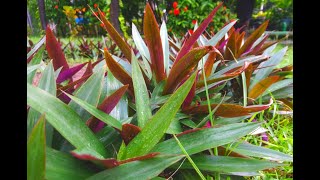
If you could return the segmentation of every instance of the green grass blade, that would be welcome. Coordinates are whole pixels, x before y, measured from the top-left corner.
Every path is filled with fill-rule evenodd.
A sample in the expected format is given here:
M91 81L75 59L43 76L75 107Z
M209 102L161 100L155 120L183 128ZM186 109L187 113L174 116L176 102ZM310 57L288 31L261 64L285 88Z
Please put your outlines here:
M46 179L51 180L76 180L84 179L93 175L94 171L89 169L86 165L84 161L81 161L75 158L69 154L63 153L61 152L47 147L46 150Z
M136 107L136 111L138 123L139 128L143 128L152 115L149 97L148 90L145 83L140 67L135 56L133 52L132 53L132 77L134 89Z
M111 116L105 113L94 106L74 96L68 95L70 94L65 93L68 97L72 99L72 101L76 103L85 110L89 112L91 114L100 120L111 126L116 128L120 130L122 129L122 126L120 122Z
M81 149L83 148L87 148L97 152L103 156L107 155L103 145L95 136L90 130L84 123L81 119L79 115L68 106L64 103L54 96L45 91L31 85L27 83L27 104L36 110L41 113L46 113L46 118L49 123L65 138L73 145L77 148Z
M147 123L138 135L128 144L126 153L124 158L129 158L146 154L156 145L165 133L180 107L190 90L195 79L197 73L193 73L189 79L181 86L157 112Z
M96 73L95 73L78 89L74 94L74 96L86 102L91 105L96 106L97 106L102 89L103 80L104 76L104 69L99 69L101 70ZM79 115L84 122L90 118L92 116L86 110L75 102L74 101L70 101L69 106L70 107Z
M227 125L217 128L208 128L200 130L194 132L179 136L179 139L182 144L184 144L184 147L188 153L190 155L201 152L208 149L217 147L225 144L230 143L248 134L261 125L257 123L237 123L235 124ZM182 154L181 150L173 138L162 142L156 145L150 152L158 152L166 154Z
M40 180L44 179L45 175L45 163L46 159L45 155L46 151L45 132L45 115L42 115L35 126L34 127L27 142L27 179L30 180Z
M193 161L192 159L184 148L180 141L179 140L175 135L173 135L178 144L182 151L186 156L189 161L189 162L201 178L202 180L206 180L206 179L197 166Z
M183 156L157 156L157 157L146 160L129 162L111 169L108 169L96 174L96 175L92 176L85 180L100 180L104 179L121 180L127 180L140 179L138 180L150 179L157 176L166 168L180 160Z

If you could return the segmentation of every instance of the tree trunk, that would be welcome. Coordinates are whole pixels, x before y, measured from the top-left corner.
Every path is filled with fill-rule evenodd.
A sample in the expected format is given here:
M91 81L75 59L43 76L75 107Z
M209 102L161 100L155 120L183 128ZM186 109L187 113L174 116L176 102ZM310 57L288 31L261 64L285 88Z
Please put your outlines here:
M43 31L44 30L46 29L46 23L47 25L46 20L45 8L45 4L44 0L38 0L38 4L39 10L40 20Z
M33 32L33 28L30 14L28 8L27 9L27 22L31 30L31 35Z
M119 19L119 0L113 0L111 1L110 12L110 16L111 22L115 29L122 35L123 35L123 34L120 28L120 23L118 17Z

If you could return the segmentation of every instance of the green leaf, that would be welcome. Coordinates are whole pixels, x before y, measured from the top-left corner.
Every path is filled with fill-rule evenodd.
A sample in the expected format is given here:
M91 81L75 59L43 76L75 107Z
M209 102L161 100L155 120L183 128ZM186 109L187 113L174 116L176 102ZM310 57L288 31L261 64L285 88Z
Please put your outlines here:
M27 69L27 75L29 75L33 72L35 72L35 70L36 70L42 66L42 64L35 64L37 65L28 66Z
M184 144L184 147L190 156L191 155L206 150L210 148L214 148L234 141L248 134L261 125L257 123L238 123L236 124L227 125L217 128L208 128L200 130L194 132L179 136L179 139L182 144ZM166 154L182 154L181 150L175 141L172 137L171 139L167 140L156 145L150 152L158 152Z
M257 69L258 69L255 74L256 74L253 79L253 81L250 86L249 90L251 90L256 84L269 76L273 69L275 69L278 64L282 61L285 54L288 48L287 46L285 47L270 57L271 58L264 62L263 62L259 65Z
M27 179L30 180L40 180L44 179L45 175L45 163L46 159L45 155L46 151L45 132L45 115L43 114L38 121L34 127L27 142Z
M146 154L156 145L165 133L176 114L191 88L191 87L194 82L197 73L193 73L189 79L181 86L157 112L147 123L138 135L128 144L126 153L124 158L129 158Z
M251 115L247 116L244 116L231 118L227 118L219 117L219 118L215 120L215 124L225 125L230 124L237 123L242 121L246 119L251 117Z
M32 59L28 64L28 67L34 65L40 65L41 67L40 63L42 59L42 56L45 48L44 46L38 50L35 55ZM36 73L36 71L31 71L31 72L27 74L27 82L31 84L32 84L34 76Z
M288 97L293 98L293 85L289 85L289 86L279 89L273 92L272 93L273 98L278 99L286 98ZM264 101L268 101L266 100L270 99L270 97L268 93L267 95L263 96L262 100Z
M164 61L164 67L167 77L169 73L169 60L170 62L169 55L169 45L167 29L165 21L163 21L160 28L160 34L162 45Z
M279 81L271 85L262 95L262 96L269 95L270 91L271 93L285 87L287 87L293 83L293 79L284 79L286 80Z
M41 113L46 113L46 118L49 123L64 137L73 145L77 148L81 149L85 147L94 151L95 151L103 156L106 156L106 152L102 144L84 123L81 119L80 116L64 103L54 96L45 91L31 85L27 83L27 104L36 110Z
M227 25L224 27L213 36L205 45L208 45L215 46L225 35L234 25L237 21L232 21L234 22L231 22Z
M83 84L81 86L74 94L74 96L80 99L93 106L97 106L99 98L101 94L104 75L104 69L101 69L101 70L96 73L95 73ZM84 122L90 118L91 116L86 110L75 102L74 101L70 101L69 106L71 108L79 115Z
M61 152L47 147L46 150L46 179L51 180L69 180L84 179L93 175L94 171L89 169L86 165L84 161L81 161L73 157L69 154L63 153Z
M133 22L132 24L132 37L136 46L140 53L142 57L147 59L149 63L151 62L150 57L149 51L139 32L137 29L137 28Z
M196 156L192 156L192 158L194 162L200 170L204 171L223 172L240 172L257 171L284 165L279 163L269 161L253 159L242 158L223 156L198 155L194 155ZM184 169L193 169L193 166L188 162L186 162L179 168ZM177 166L177 164L173 166Z
M46 39L46 38L44 35L39 41L31 50L27 55L27 59L28 59L34 55L34 53L38 53L42 50L38 49L45 43ZM33 58L35 58L34 56Z
M66 95L81 107L83 108L91 114L100 120L111 126L120 130L122 129L122 126L120 122L111 116L105 113L94 106L93 106L85 101L82 100L74 96L70 95L66 93L65 93Z
M136 107L136 111L138 123L139 128L143 128L152 115L149 97L148 90L145 83L140 67L135 56L133 52L132 51L133 56L132 57L132 77L134 89Z
M150 159L139 161L135 161L123 164L114 168L105 170L95 175L88 178L87 180L95 180L108 179L119 180L146 179L150 179L157 176L161 173L164 169L180 160L183 156L157 156L157 157Z
M162 45L160 34L160 29L159 31L158 25L152 10L151 6L147 3L145 10L143 22L143 28L145 39L150 55L151 63L151 67L155 76L157 83L165 79L166 77L164 66L164 61Z
M239 153L243 155L254 157L266 158L266 159L278 161L287 161L291 162L293 161L293 157L289 155L285 154L281 152L266 148L259 146L253 145L249 143L243 143L235 143L233 144L229 147L228 148L234 152Z
M56 96L56 84L53 66L51 61L42 73L41 79L39 81L38 87L53 95L54 96ZM41 114L39 112L32 108L30 108L28 113L27 124L27 133L29 137L29 135L33 127L37 122ZM48 122L46 125L46 142L47 146L51 147L52 141L53 132L53 128Z
M179 119L178 119L175 117L170 124L166 132L168 134L178 134L182 132L183 131L181 126L180 123Z

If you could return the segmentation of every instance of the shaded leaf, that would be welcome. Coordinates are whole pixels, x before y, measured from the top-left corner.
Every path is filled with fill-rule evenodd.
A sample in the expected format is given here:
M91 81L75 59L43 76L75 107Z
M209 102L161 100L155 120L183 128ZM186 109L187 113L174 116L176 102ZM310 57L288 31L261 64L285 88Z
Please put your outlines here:
M88 180L112 179L117 180L121 180L142 179L150 179L156 176L161 173L164 169L180 160L183 156L159 156L154 158L146 160L139 161L135 161L124 164L114 168L103 171L94 175L87 179Z
M67 180L84 179L94 174L94 171L89 169L84 162L78 160L70 155L47 147L46 150L46 179L53 180L57 180L62 179Z
M215 60L216 60L216 53L212 52L211 54L210 52L207 60L204 65L204 70L206 78L208 78L211 74ZM200 80L204 80L204 78L202 74L200 77Z
M269 95L270 91L271 93L282 88L287 87L292 84L293 84L293 79L291 78L292 79L287 79L283 80L273 83L270 87L266 89L264 93L263 92L262 96Z
M46 118L49 123L65 138L73 145L77 148L82 148L86 147L104 156L107 155L103 146L90 130L82 121L79 115L75 112L68 106L62 102L54 96L45 91L31 85L27 84L27 104L33 108L41 113L46 113Z
M122 127L122 131L120 133L123 140L125 144L126 145L130 144L128 143L142 130L139 127L132 124L123 124Z
M164 66L164 61L162 45L160 34L160 29L159 31L158 25L152 10L149 4L148 2L145 8L145 12L143 22L143 29L146 43L149 50L151 62L151 67L154 73L157 82L159 82L165 79L166 77Z
M28 139L27 146L27 179L30 180L40 180L44 179L45 175L45 163L46 159L45 155L46 151L45 130L45 115L43 114L39 119L36 124L32 130Z
M126 153L124 159L133 157L146 154L157 144L168 128L179 108L190 90L193 83L195 79L196 74L194 72L191 76L169 99L157 112L146 124L142 130L128 145L126 149Z

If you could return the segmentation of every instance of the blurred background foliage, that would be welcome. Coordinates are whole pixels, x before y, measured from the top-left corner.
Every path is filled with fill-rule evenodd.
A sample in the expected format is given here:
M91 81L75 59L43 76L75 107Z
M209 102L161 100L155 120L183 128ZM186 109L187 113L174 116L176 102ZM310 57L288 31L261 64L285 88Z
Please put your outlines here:
M201 22L208 14L221 1L213 0L179 0L175 1L171 0L94 0L72 0L68 1L52 0L28 0L28 11L27 9L28 17L27 23L28 25L28 36L38 36L43 34L40 18L39 7L39 2L43 1L45 5L44 10L46 23L55 28L55 33L60 37L78 36L97 37L105 34L105 31L99 27L101 24L91 11L89 5L95 13L100 8L107 16L116 28L118 22L120 33L126 37L131 36L131 24L135 23L141 33L143 14L145 3L149 1L154 11L159 25L165 19L169 31L177 36L181 37L188 31L193 31L196 22ZM254 29L267 19L271 20L267 30L286 31L292 31L293 17L293 0L255 0L255 5L249 29ZM219 9L214 17L213 21L206 31L209 33L214 33L226 23L233 19L237 19L236 8L236 0L224 0L224 7ZM112 12L112 7L116 17L110 17Z

